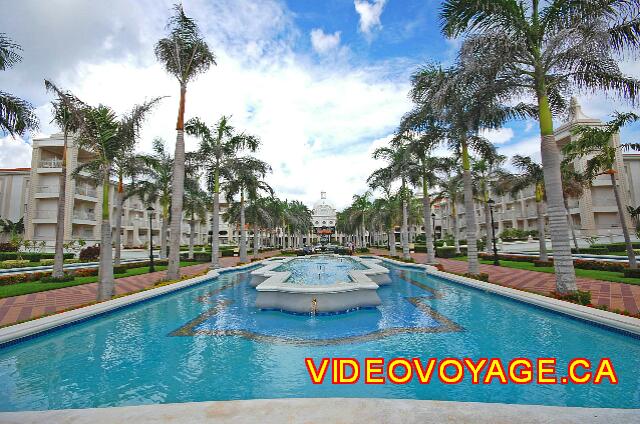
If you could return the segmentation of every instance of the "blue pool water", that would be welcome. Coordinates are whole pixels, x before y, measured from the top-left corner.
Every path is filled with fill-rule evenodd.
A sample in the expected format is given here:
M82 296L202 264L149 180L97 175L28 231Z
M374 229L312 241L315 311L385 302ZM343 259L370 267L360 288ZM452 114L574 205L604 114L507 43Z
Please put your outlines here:
M296 258L274 269L274 271L286 271L291 272L291 276L286 280L287 283L313 285L317 285L332 284L336 282L347 282L351 281L348 275L348 271L359 269L366 269L366 267L358 262L347 257L323 256L306 257Z
M392 283L377 290L384 304L380 307L337 315L313 317L254 309L255 290L248 283L248 272L226 273L212 281L0 349L0 411L97 407L216 400L297 397L378 397L599 407L640 408L640 340L511 300L429 276L418 270L390 266ZM324 357L371 357L468 358L498 357L506 361L516 357L558 357L558 370L566 369L569 358L586 357L595 362L602 357L610 357L619 378L619 384L581 385L472 385L468 379L457 385L444 385L435 378L427 385L419 385L416 379L406 385L351 385L311 384L303 361L306 356L318 361Z

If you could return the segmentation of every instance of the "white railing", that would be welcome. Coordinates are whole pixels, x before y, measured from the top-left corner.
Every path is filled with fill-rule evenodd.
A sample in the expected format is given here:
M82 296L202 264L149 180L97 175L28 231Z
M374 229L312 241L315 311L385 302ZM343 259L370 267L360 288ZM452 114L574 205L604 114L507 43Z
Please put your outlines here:
M39 162L39 167L42 168L61 168L62 164L62 160L60 159L44 159Z
M36 193L46 193L55 194L59 193L60 189L61 188L57 185L53 186L45 185L39 185L41 186L36 186Z
M96 189L88 186L76 186L75 192L76 194L94 198L97 198L97 193Z
M55 219L57 216L57 211L55 210L36 210L35 213L35 218L38 219L51 219L51 218Z
M95 221L95 213L87 212L78 212L73 214L73 218L75 219L84 220Z

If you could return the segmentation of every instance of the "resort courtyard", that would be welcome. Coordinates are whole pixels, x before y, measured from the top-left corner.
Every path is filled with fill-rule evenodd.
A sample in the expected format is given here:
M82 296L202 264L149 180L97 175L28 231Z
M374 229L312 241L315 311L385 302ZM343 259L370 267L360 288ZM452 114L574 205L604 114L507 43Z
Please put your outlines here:
M640 45L640 4L635 1L495 1L341 0L321 2L217 0L168 2L23 1L4 4L0 23L0 423L210 422L215 423L499 423L640 423L640 137L638 49Z

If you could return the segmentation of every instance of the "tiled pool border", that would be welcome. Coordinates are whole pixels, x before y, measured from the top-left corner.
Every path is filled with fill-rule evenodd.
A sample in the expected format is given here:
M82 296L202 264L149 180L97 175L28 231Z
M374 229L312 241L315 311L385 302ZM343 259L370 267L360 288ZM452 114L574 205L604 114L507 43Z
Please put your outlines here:
M212 270L205 275L151 289L103 302L10 326L0 329L0 349L72 325L119 310L130 305L139 304L157 297L183 290L211 280L223 273L249 270L272 258L267 258L262 260L243 265ZM405 268L420 269L430 275L507 298L546 310L559 313L567 317L577 319L585 323L613 330L640 340L640 319L629 317L614 313L571 303L528 292L522 291L440 271L431 265L407 263L375 255L362 255L366 257L372 257Z

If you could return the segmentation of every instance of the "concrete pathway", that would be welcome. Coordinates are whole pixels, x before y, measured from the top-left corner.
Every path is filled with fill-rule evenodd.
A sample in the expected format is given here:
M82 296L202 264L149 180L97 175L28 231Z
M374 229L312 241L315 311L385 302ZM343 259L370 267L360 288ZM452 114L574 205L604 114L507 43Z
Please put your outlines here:
M635 285L597 280L585 278L577 278L578 289L592 292L592 304L597 305L605 305L611 310L615 309L626 310L634 315L640 312L640 285ZM489 282L496 283L515 288L546 294L555 291L555 274L480 264L480 272L489 274ZM438 258L438 262L444 266L445 271L461 274L467 273L467 262L458 260ZM426 253L413 253L412 257L419 263L426 263ZM388 254L389 251L373 249L371 253L380 254Z
M65 310L79 307L96 301L98 283L89 283L81 285L0 299L0 327L36 318ZM166 270L152 273L116 279L116 295L136 292L152 286L166 277ZM182 275L193 275L198 274L209 268L209 262L180 268ZM235 266L239 261L239 257L224 257L220 259L221 267ZM272 256L280 252L274 251L260 254L261 258Z

